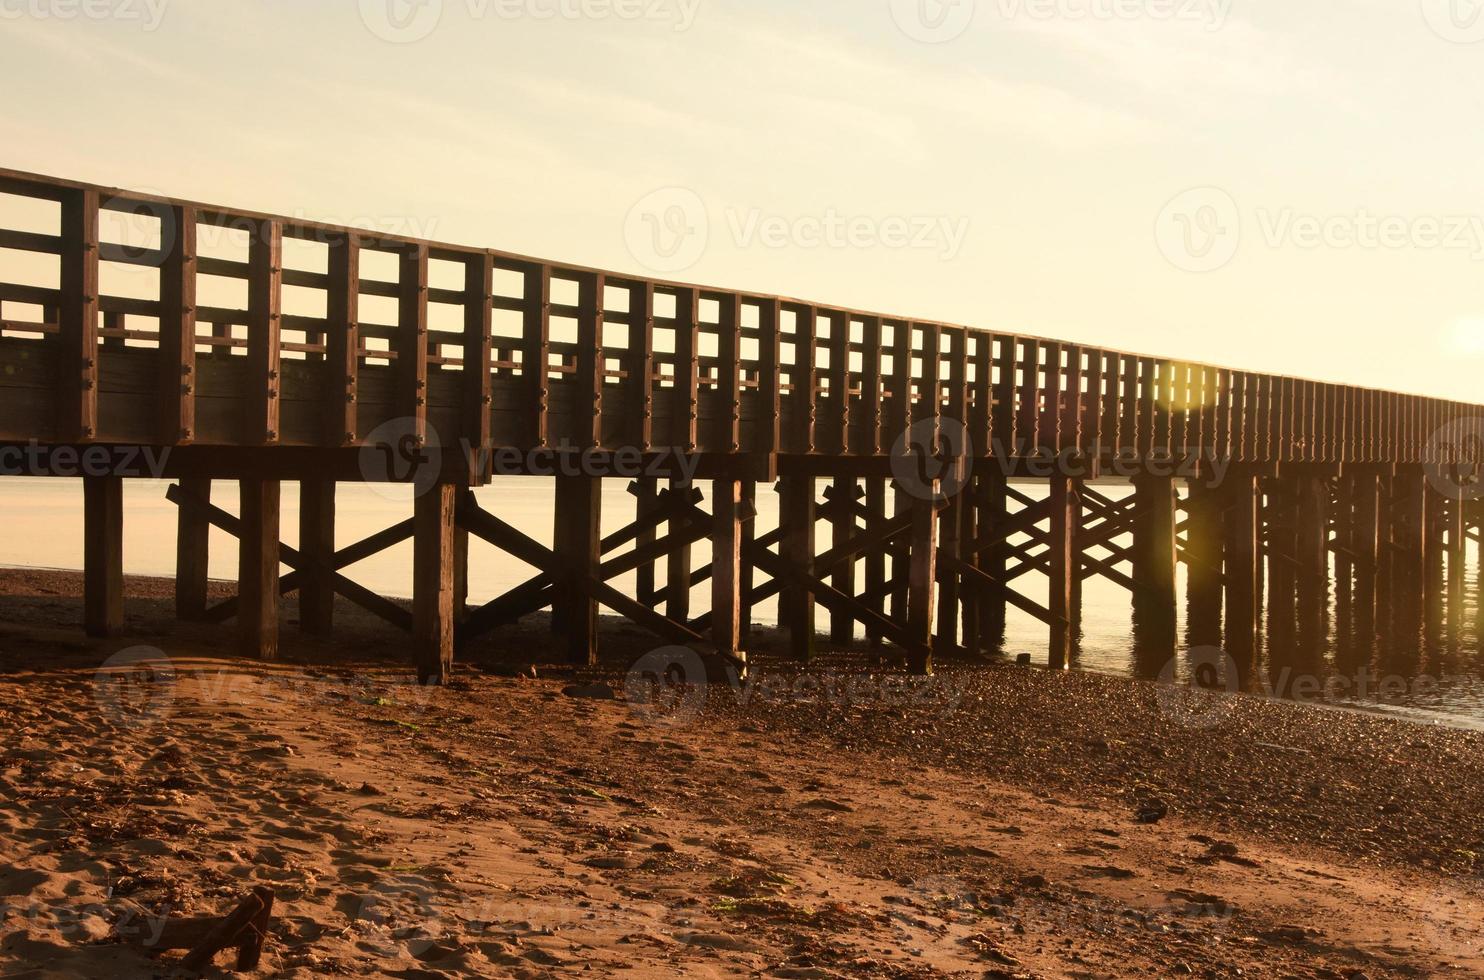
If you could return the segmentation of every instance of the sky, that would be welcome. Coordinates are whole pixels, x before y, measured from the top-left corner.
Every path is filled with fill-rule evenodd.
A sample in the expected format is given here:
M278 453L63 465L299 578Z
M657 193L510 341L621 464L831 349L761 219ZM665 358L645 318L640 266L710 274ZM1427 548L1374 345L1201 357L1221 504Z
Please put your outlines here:
M1206 362L1479 401L1484 355L1484 85L1484 3L1479 0L426 0L0 0L1 166L187 198L536 255L559 261Z

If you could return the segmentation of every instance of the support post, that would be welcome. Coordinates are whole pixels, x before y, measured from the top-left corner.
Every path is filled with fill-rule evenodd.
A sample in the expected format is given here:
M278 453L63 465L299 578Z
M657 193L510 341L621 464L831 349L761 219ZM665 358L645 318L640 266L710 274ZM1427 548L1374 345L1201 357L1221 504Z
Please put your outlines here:
M1222 500L1217 490L1208 486L1202 476L1189 480L1189 487L1186 547L1187 569L1187 627L1188 641L1191 646L1220 646L1221 640L1223 553Z
M916 496L909 501L912 517L908 576L907 623L911 642L907 651L908 669L912 674L927 675L932 673L932 639L938 520L933 500L926 496Z
M959 575L946 568L938 581L937 622L935 637L935 651L942 656L958 650L961 589ZM950 563L959 559L964 535L963 529L966 504L960 492L947 497L945 505L939 515L939 538L938 549L945 560ZM946 464L953 470L952 486L962 487L961 471L965 464L963 457L955 457Z
M712 485L713 498L712 571L712 608L711 619L713 639L718 654L729 659L743 656L741 648L742 632L741 618L742 598L742 519L745 512L741 482L733 479L714 479Z
M122 478L115 476L84 476L84 625L87 636L106 637L117 633L124 624L122 568L123 528Z
M1268 604L1268 636L1274 648L1285 651L1293 649L1296 624L1296 590L1298 558L1296 489L1290 479L1274 478L1267 482L1264 515L1267 525Z
M814 477L805 475L783 476L779 482L781 528L783 533L779 551L783 559L800 565L806 574L811 574L815 548L815 534L816 518ZM813 594L800 589L789 588L780 594L780 619L789 632L789 648L792 658L800 663L812 660L815 638L815 603Z
M587 476L556 476L554 546L553 550L574 582L596 575L600 561L601 479ZM572 587L564 587L557 590L552 610L553 628L566 652L567 662L575 664L592 664L597 662L597 635L598 605L595 599Z
M847 646L854 640L854 619L841 609L833 609L829 611L831 643L838 646ZM854 559L841 563L831 575L830 584L838 591L849 596L856 596L856 563ZM861 493L856 479L841 477L833 480L834 500L844 506L853 505L859 498ZM849 540L856 531L856 522L853 517L844 516L830 523L831 547L837 547ZM848 321L845 325L833 324L832 330L848 329Z
M981 536L1006 521L1007 503L1007 477L1000 468L996 467L978 478L980 485L978 532ZM998 652L1003 650L1005 640L1007 603L1002 591L984 589L979 600L980 635L978 649L989 652ZM978 556L977 565L988 575L997 581L1004 581L1008 565L1008 552L1002 548L994 548Z
M1352 493L1353 518L1349 537L1354 551L1354 593L1352 601L1353 615L1358 642L1368 646L1374 642L1376 634L1381 531L1381 485L1376 473L1358 472L1353 476Z
M754 585L754 566L747 556L748 546L756 540L756 483L751 480L745 480L740 483L742 516L741 523L742 555L740 559L740 616L739 629L741 642L745 645L750 635L753 618L752 594Z
M300 481L300 552L313 561L300 574L299 608L300 630L311 635L327 638L332 633L335 596L332 573L335 545L336 485L334 478L320 478Z
M1446 507L1447 523L1446 529L1447 545L1447 620L1449 636L1456 639L1462 626L1465 598L1466 529L1467 525L1465 514L1466 501L1461 491L1455 490L1454 494L1441 502Z
M1329 575L1329 489L1327 481L1320 477L1304 476L1296 481L1297 497L1295 510L1297 551L1297 587L1301 645L1307 654L1317 650L1327 634Z
M1428 575L1427 544L1427 484L1421 470L1408 469L1398 473L1392 480L1394 516L1391 529L1393 544L1391 576L1392 595L1393 635L1398 642L1408 647L1420 642L1424 619L1425 592Z
M1176 610L1176 513L1174 484L1170 478L1145 475L1134 479L1136 516L1133 528L1133 551L1134 577L1141 586L1141 605L1148 619L1173 626Z
M1050 626L1049 663L1053 669L1066 669L1070 664L1073 641L1073 577L1079 573L1080 564L1075 543L1075 531L1080 504L1071 477L1058 473L1050 476L1049 551L1048 579L1049 585L1047 609L1054 618Z
M239 596L238 613L240 646L242 655L267 660L276 659L278 651L280 508L280 483L277 479L247 478L240 481L240 507L241 533L239 553Z
M692 549L690 539L675 533L680 530L682 523L679 519L673 519L667 523L669 532L681 540L667 553L666 590L667 594L666 617L677 622L689 622L690 594L693 582ZM671 489L686 490L690 486L682 477L671 478Z
M413 650L420 684L441 685L448 683L452 671L454 631L454 547L456 516L456 486L440 481L416 497L414 508Z
M1257 477L1247 472L1232 470L1225 481L1225 505L1223 512L1225 591L1226 607L1224 629L1225 647L1244 679L1250 679L1256 667L1259 629L1259 599L1261 588L1259 536L1261 491Z
M635 521L643 521L657 508L657 481L652 477L639 477L633 482L632 491L635 497ZM653 606L655 593L655 562L646 560L640 563L635 570L636 588L636 600L647 606ZM635 538L635 548L642 552L656 540L655 528L646 528Z
M208 594L209 522L192 509L178 506L177 523L175 594L176 617L182 621L201 621L206 613ZM212 483L210 478L187 477L180 480L181 489L209 503Z

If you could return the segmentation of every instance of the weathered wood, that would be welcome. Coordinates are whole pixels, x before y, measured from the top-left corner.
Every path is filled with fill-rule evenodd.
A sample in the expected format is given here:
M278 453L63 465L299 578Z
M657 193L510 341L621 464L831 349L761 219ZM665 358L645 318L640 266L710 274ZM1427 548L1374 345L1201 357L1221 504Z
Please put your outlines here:
M1049 481L1049 520L1048 541L1050 556L1048 571L1048 611L1055 620L1050 627L1049 664L1054 669L1064 669L1070 665L1074 639L1072 632L1073 604L1073 580L1078 564L1074 547L1079 505L1072 478L1063 474L1053 474Z
M335 564L336 480L330 478L300 481L299 550L314 566L296 574L300 578L299 594L300 630L311 635L329 638L333 629L335 594L333 576Z
M1260 513L1261 493L1256 475L1234 469L1227 476L1221 491L1224 497L1223 522L1226 607L1223 634L1226 649L1241 670L1250 671L1255 665L1259 627L1259 606L1261 565L1259 555Z
M271 479L249 478L240 481L239 594L238 620L240 649L245 656L266 660L275 660L278 654L280 498L280 481Z
M60 441L90 441L98 436L98 421L99 213L99 194L94 190L68 190L61 197L62 248L61 252L58 332L55 339L59 359L57 373L55 431Z
M194 208L174 207L162 213L165 253L160 272L160 321L159 332L160 408L159 442L166 445L192 441L195 437L196 362L197 218Z
M179 507L177 517L176 572L174 585L176 617L184 621L199 621L204 619L207 607L210 523L196 511ZM212 480L208 477L185 477L179 483L185 491L204 501L210 501Z
M263 936L266 932L273 901L273 892L264 886L257 886L231 913L220 919L180 961L179 966L181 970L197 973L205 971L220 951L237 946L240 950L237 965L238 970L255 968L260 955ZM244 933L251 931L255 935L244 937Z
M910 551L907 579L908 590L906 623L909 636L906 651L909 671L918 674L930 674L933 668L932 657L933 604L936 585L936 568L938 521L934 501L918 496L910 502L911 526Z
M657 481L651 477L640 477L634 481L630 491L635 498L635 522L644 522L655 510L657 503ZM636 570L636 599L647 605L654 606L655 590L655 562L647 561L640 564ZM636 546L641 547L652 543L655 538L655 526L647 526L636 538Z
M282 386L280 372L283 242L283 226L279 221L260 221L253 230L249 247L247 369L249 396L246 400L247 413L243 423L243 442L248 445L274 445L281 442L281 422Z
M1210 487L1202 478L1189 481L1188 506L1189 515L1185 549L1187 569L1187 631L1192 646L1216 646L1220 644L1223 582L1223 501L1218 489Z
M780 498L780 520L784 533L779 552L781 558L811 575L816 545L816 503L814 478L805 476L786 476L780 480L778 487ZM815 639L815 603L813 594L806 590L790 590L783 593L780 600L780 623L788 630L790 655L798 662L806 662L813 658Z
M676 546L667 553L666 588L666 613L669 619L680 622L689 620L690 596L693 583L692 549L689 541L677 540ZM683 491L689 487L678 477L671 480L671 491ZM673 533L678 529L673 518L668 529Z
M601 511L601 480L595 477L559 475L555 479L553 552L565 570L565 577L575 582L595 576L601 557L600 527ZM597 657L598 601L575 588L558 590L553 605L553 625L568 662L576 664L596 663Z
M398 322L391 346L396 355L393 366L395 374L394 401L398 415L408 421L408 432L421 446L427 439L428 374L429 358L428 293L429 253L425 244L405 247L399 251L399 274L397 296Z
M451 484L439 482L418 495L414 505L413 614L413 654L420 683L428 685L448 684L452 674L455 621L454 596L454 555L456 487Z
M124 622L123 599L123 479L117 476L85 476L83 480L84 498L84 628L89 637L108 637L122 629Z
M345 234L329 244L327 292L326 351L324 363L325 443L330 446L352 445L358 438L358 386L360 338L359 332L360 244L357 235Z
M741 482L736 480L718 479L712 483L712 500L713 508L711 622L713 643L720 654L735 658L740 655L742 644L742 593L743 587L741 571L743 544L742 526L744 513Z
M487 254L473 254L464 259L464 314L462 340L463 378L463 409L459 429L465 451L476 454L480 462L476 479L483 479L489 464L485 463L492 446L491 408L493 403L492 346L494 275L493 257Z
M1134 480L1135 506L1138 516L1133 523L1133 577L1141 583L1142 608L1150 625L1157 622L1172 626L1176 616L1176 491L1173 481L1167 477L1145 476Z
M849 645L854 637L855 619L842 610L835 610L830 612L830 639L832 644ZM830 582L834 588L844 594L853 596L856 592L856 562L850 561L837 566L831 575ZM836 499L854 501L865 494L854 478L837 478L832 485ZM854 521L837 520L831 523L831 547L838 547L850 538L854 531Z

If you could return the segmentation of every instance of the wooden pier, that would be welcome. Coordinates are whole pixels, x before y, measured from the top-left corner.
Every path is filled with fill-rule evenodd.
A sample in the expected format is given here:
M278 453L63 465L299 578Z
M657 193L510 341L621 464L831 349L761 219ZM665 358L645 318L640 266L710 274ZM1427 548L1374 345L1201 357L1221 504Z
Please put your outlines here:
M0 465L7 472L58 472L58 458L122 461L144 447L161 455L178 511L177 606L182 619L234 621L245 655L275 656L281 596L298 590L303 631L329 635L336 594L409 631L420 677L441 683L461 643L547 607L563 651L576 663L595 658L600 605L655 634L741 666L751 608L776 595L795 658L863 634L925 673L937 657L977 657L998 649L1009 605L1046 623L1048 663L1064 667L1074 659L1082 580L1100 575L1129 590L1139 624L1174 649L1178 563L1188 565L1191 642L1221 646L1245 665L1259 647L1261 609L1278 630L1314 628L1313 612L1334 587L1348 617L1394 635L1416 635L1442 610L1460 610L1468 539L1479 540L1481 515L1474 499L1484 407L1421 396L1264 374L579 267L491 250L434 243L0 170L0 205L24 198L28 228L0 228ZM104 637L122 625L122 480L142 473L117 464L85 475L86 630ZM406 520L337 551L334 534L337 482L413 480L418 492ZM476 502L470 489L554 464L554 545L548 549ZM350 579L344 568L411 537L415 594L412 612ZM491 545L535 567L532 580L476 608L466 607L467 566ZM239 595L217 606L206 605L207 529L214 525L239 540ZM634 471L635 520L603 536L600 483ZM280 540L280 484L299 480L301 537L295 548ZM755 495L777 489L782 526L756 534ZM108 215L151 228L152 244L108 240ZM238 517L211 503L213 480L239 484ZM149 295L109 289L119 269L145 270ZM710 589L710 611L691 615L693 589ZM696 568L690 547L710 539L712 562ZM1134 485L1122 500L1103 491L1113 477ZM611 583L632 570L639 584L631 596ZM1046 582L1044 593L1016 588L1026 576Z

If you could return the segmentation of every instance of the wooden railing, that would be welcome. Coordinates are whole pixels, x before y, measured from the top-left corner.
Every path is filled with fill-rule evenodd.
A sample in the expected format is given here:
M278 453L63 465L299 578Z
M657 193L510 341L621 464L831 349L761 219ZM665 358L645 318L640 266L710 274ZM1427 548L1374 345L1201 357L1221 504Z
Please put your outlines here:
M1456 449L1435 434L1484 411L1474 404L1219 367L572 266L486 249L466 248L0 170L0 193L42 202L52 231L6 229L1 199L0 259L0 439L158 444L359 446L388 419L477 446L667 449L719 454L883 455L916 422L930 435L946 419L962 423L975 455L1070 452L1096 457L1204 456L1250 463L1389 464L1448 463ZM106 291L109 269L158 268L158 292L149 299ZM100 215L130 214L153 230L148 246L105 240Z

